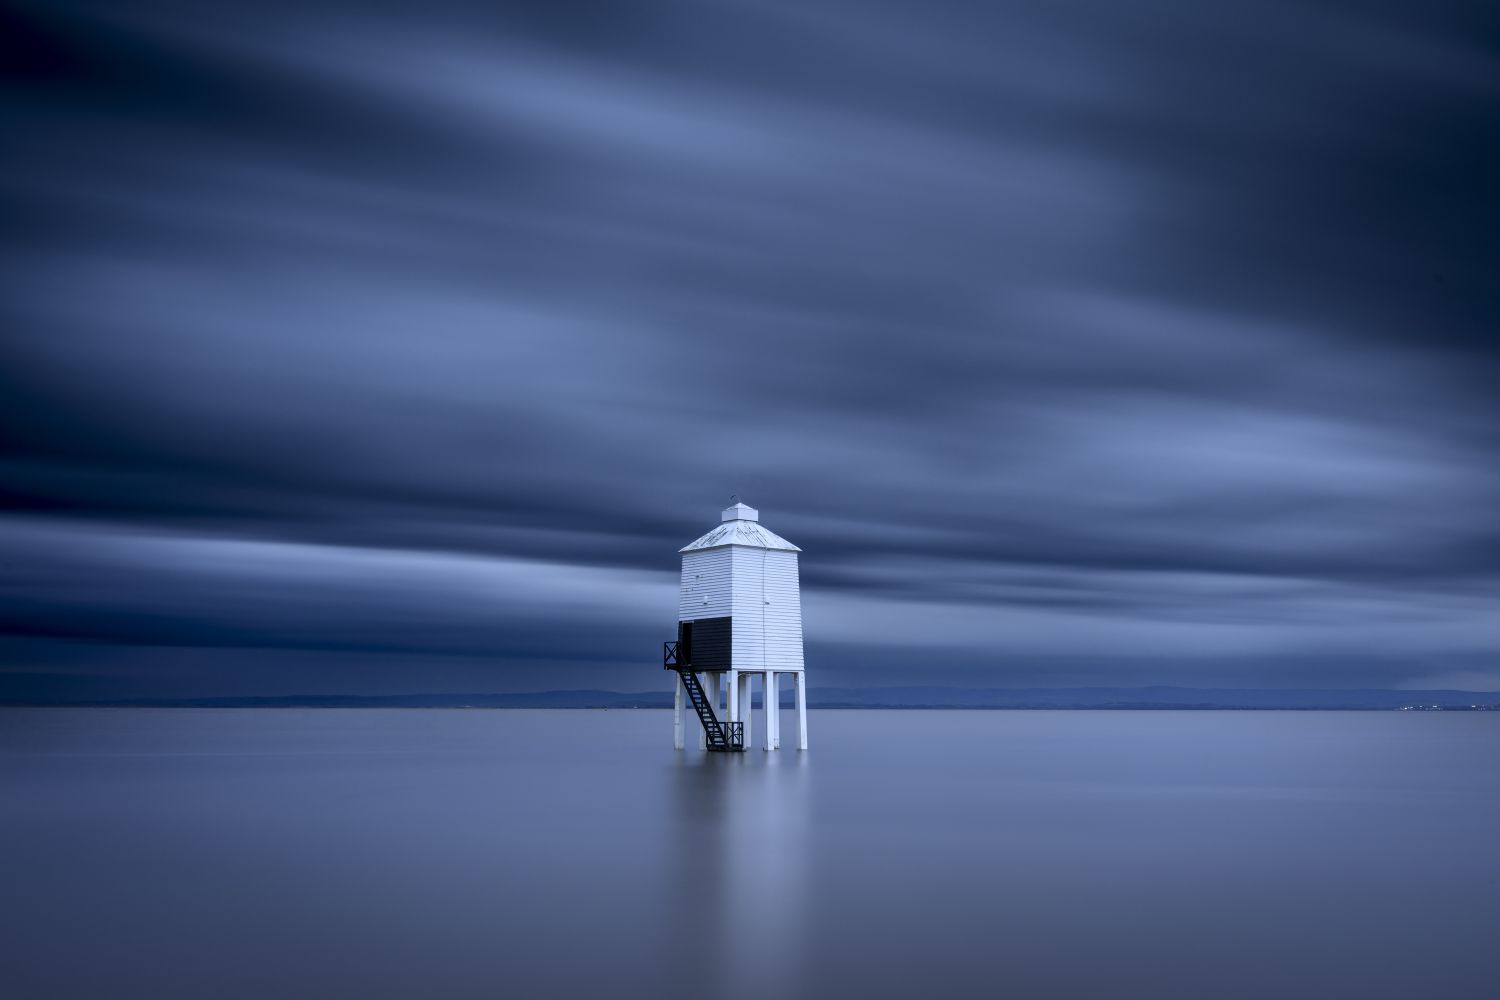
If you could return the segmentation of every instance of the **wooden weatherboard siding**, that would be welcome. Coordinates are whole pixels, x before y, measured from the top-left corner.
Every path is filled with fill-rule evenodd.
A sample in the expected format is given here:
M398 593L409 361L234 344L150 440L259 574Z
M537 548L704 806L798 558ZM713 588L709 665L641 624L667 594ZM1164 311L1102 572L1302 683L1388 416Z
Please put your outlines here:
M737 546L731 546L733 589L732 599L734 661L738 669L803 670L801 606L796 552Z
M728 616L732 613L731 598L731 548L724 547L686 553L683 557L679 612L679 622Z

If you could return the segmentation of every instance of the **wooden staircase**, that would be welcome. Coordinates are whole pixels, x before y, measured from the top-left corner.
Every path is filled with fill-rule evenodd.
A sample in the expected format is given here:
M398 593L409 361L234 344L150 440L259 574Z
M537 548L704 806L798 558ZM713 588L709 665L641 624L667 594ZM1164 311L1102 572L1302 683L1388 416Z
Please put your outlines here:
M704 729L706 748L714 752L735 752L744 750L743 723L738 721L720 722L696 672L691 668L691 663L683 662L679 652L679 643L669 641L664 643L663 669L676 670Z

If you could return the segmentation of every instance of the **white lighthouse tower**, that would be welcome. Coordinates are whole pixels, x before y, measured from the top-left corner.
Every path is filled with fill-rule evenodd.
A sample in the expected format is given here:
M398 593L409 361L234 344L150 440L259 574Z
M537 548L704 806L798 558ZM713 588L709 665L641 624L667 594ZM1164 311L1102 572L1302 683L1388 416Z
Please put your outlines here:
M761 677L765 750L780 749L779 696L781 676L790 674L794 679L799 751L807 748L806 701L798 562L799 548L760 525L758 511L739 502L722 511L721 524L682 549L682 570L677 641L664 644L664 666L676 672L674 708L674 746L684 747L683 712L685 699L691 703L701 722L700 746L708 750L740 751L751 745L751 678ZM727 681L725 704L720 702L721 685Z

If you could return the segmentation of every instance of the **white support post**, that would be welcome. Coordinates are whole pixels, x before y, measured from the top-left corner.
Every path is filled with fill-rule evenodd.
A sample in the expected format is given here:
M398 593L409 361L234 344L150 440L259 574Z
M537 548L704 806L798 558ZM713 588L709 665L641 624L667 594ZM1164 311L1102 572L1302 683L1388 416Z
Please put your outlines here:
M680 672L673 671L674 683L673 745L675 750L684 750L683 715L685 690Z
M716 718L723 719L720 707L721 685L721 674L716 672L711 675L705 675L710 677L710 681L706 686L706 694L711 708ZM706 734L705 736L705 748L706 746Z
M707 746L707 737L706 732L701 724L701 719L699 719L699 725L697 726L699 738L699 750L706 750ZM706 692L708 675L706 673L699 676L700 688Z
M764 685L763 704L766 717L766 743L765 747L767 751L779 749L779 690L778 675L776 671L768 670L764 674Z
M774 715L771 705L773 686L771 671L761 671L762 688L763 726L764 743L763 751L769 751L773 749L773 733Z
M733 669L729 672L726 696L726 705L725 716L726 722L733 722L738 720L738 706L739 672Z
M798 724L798 750L803 751L808 749L806 702L805 671L796 671L795 676L795 695Z
M773 697L772 701L774 741L773 749L780 750L781 729L779 672L772 671L772 677Z
M753 744L751 674L747 672L739 672L739 718L743 725L744 748L748 750Z

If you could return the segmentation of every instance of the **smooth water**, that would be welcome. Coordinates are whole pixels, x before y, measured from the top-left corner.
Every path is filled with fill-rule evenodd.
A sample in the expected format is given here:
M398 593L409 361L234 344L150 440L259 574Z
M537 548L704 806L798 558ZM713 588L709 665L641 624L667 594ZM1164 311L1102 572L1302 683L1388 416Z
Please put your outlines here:
M670 717L656 711L0 710L0 997L21 998L546 997L1337 997L1493 997L1500 994L1500 714L1156 712L815 712L810 721L813 750L718 756L670 750Z

